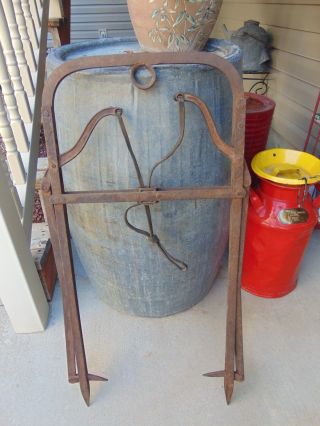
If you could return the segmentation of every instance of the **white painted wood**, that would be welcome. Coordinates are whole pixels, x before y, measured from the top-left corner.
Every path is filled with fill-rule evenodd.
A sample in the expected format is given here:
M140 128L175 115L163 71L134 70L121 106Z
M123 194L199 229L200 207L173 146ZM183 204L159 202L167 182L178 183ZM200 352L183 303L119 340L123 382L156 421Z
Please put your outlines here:
M3 3L4 10L11 38L12 43L15 53L20 72L23 85L28 96L34 96L34 87L29 67L26 58L22 43L21 38L16 19L15 12L12 1L10 0L5 0Z
M37 34L33 31L35 41L32 47L35 51L39 47L39 51L35 52L39 59L39 67L36 77L36 97L30 99L34 114L32 124L28 124L28 134L31 142L29 153L24 153L25 162L28 166L26 183L13 187L6 161L0 161L0 264L1 271L0 290L0 297L10 318L16 333L26 333L43 331L46 325L48 314L48 306L38 274L32 258L29 246L32 221L33 202L37 157L39 145L41 99L45 73L45 63L49 0L45 0L43 6L43 27L39 28L40 46L38 42ZM2 66L0 63L0 74L2 90L7 108L2 104L0 111L0 129L7 149L8 161L11 169L16 169L22 164L20 156L8 121L9 115L20 118L19 111L20 103L16 104L15 100L22 93L27 100L9 33L2 2L0 2L0 38L2 49ZM28 1L21 0L24 14L25 22L19 18L18 24L25 26L29 18L28 35L31 27L35 30L30 12ZM17 189L24 202L23 212L17 196ZM19 9L19 4L15 0L15 7ZM26 121L32 121L30 113Z
M37 0L29 0L31 14L35 25L36 30L40 29L41 25L41 22L37 6L36 1Z
M281 113L282 116L293 123L303 131L307 130L309 126L311 117L313 111L304 107L299 103L294 102L289 98L285 95L278 92L274 92L271 88L268 94L275 102L277 106L277 110ZM312 137L316 137L318 132L318 127L314 126L311 133Z
M0 151L0 162L2 165L3 170L5 178L5 182L6 182L13 198L15 206L17 210L20 220L22 217L22 207L18 193L15 186L12 181L10 174L9 168L7 162L3 156Z
M31 72L35 72L37 69L36 61L34 53L27 29L26 21L23 12L21 4L21 0L13 0L13 4L19 31L21 35L21 39L23 44L23 48L25 53L26 59Z
M56 48L61 47L61 42L59 32L57 27L50 27L48 30L50 33L52 37L52 39L53 47Z
M282 115L280 110L276 111L275 109L275 113L273 119L272 126L275 131L289 144L294 148L292 149L302 150L307 136L307 131L304 130L295 125L295 123L287 119ZM310 143L313 147L313 137Z
M3 100L3 99L0 95L0 136L1 136L6 149L7 160L13 177L14 183L16 185L24 184L26 181L26 175L20 154L17 149L17 146L15 142L13 133L8 119L7 114Z
M0 41L2 45L3 51L14 91L20 113L24 121L28 123L32 121L32 116L28 99L22 83L20 71L18 67L15 52L12 43L2 3L0 1Z
M0 161L0 233L1 237L0 250L0 268L1 272L0 289L0 296L14 329L18 333L24 333L39 332L44 330L47 323L49 308L35 265L30 252L29 245L24 232L9 189L2 163Z
M45 75L45 63L47 39L48 18L49 6L49 0L45 0L43 3L43 7L42 24L40 38L39 61L36 86L37 90L34 109L34 119L32 127L32 131L29 162L27 172L27 180L26 193L23 214L23 227L28 241L30 241L31 235L32 218L34 199L35 184L37 168L37 159L39 148L39 140L41 120L41 104Z
M312 32L302 31L294 29L282 28L271 25L263 25L261 26L270 33L272 37L272 47L279 50L301 56L318 61L320 61L320 24L319 26L319 34ZM219 17L217 24L214 28L212 36L219 38L225 38L222 26L226 25L229 31L235 30L243 26L243 22L239 19L231 19L228 17Z
M300 5L294 4L290 4L290 0L288 0L286 4L248 4L245 2L240 2L232 3L223 2L220 14L218 19L221 21L227 17L238 20L242 22L249 19L254 19L259 21L263 25L270 25L274 26L318 33L320 30L319 26L320 18L320 7L303 3L303 0Z
M36 0L36 3L39 16L41 19L42 14L43 10L42 12L42 4L41 0ZM55 0L51 0L50 2L54 1Z
M320 22L319 25L319 33L309 32L277 27L271 26L265 26L265 29L271 33L272 37L272 43L273 47L279 50L294 54L311 59L316 61L320 61Z
M26 132L25 127L20 115L17 104L10 78L7 68L4 55L1 44L0 45L0 84L2 88L2 92L5 102L9 117L10 123L14 136L16 142L21 153L22 152L29 152L29 143Z
M21 3L22 9L24 13L25 18L28 32L32 45L34 49L38 49L39 47L39 42L34 22L31 13L29 2L28 0L21 0Z
M320 88L320 62L305 58L301 58L300 56L285 52L275 50L272 55L273 61L273 67L275 70L283 72L295 78Z
M274 91L286 96L293 101L307 108L311 111L313 111L317 96L318 88L315 86L292 77L287 74L280 72L273 72L272 77L274 77L270 81L270 88Z
M272 128L271 127L269 134L267 146L267 148L278 148L283 147L283 138Z
M61 19L64 17L62 1L60 0L52 0L50 1L49 12L49 19Z

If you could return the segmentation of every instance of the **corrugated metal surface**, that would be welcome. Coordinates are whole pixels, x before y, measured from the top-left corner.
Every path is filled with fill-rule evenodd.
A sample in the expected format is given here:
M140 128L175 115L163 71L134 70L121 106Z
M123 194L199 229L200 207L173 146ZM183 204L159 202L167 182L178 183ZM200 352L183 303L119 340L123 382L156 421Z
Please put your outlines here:
M128 11L126 0L93 0L90 2L87 0L72 0L71 5L71 42L75 42L85 40L99 38L100 36L100 31L105 31L107 36L110 37L133 36L134 34Z

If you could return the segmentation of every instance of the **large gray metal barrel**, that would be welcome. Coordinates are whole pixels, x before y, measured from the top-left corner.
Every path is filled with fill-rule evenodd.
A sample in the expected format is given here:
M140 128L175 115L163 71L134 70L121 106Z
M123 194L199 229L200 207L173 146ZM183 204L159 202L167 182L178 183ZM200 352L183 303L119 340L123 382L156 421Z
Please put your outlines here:
M125 225L124 214L130 203L72 205L68 207L70 230L80 258L92 284L105 302L117 309L141 316L161 317L187 309L201 300L209 291L219 270L228 239L229 202L225 200L159 202L151 207L154 231L166 251L188 265L187 271L182 271L169 261L158 246ZM60 153L70 149L80 136L89 119L101 109L111 106L122 108L124 122L145 182L153 166L172 149L179 135L179 109L173 95L179 92L188 92L199 96L208 105L220 134L228 142L231 135L231 113L232 97L228 82L220 72L209 67L188 64L184 65L155 66L156 82L150 90L141 90L131 83L129 68L108 69L80 72L69 77L62 83L57 92L55 106ZM98 124L85 148L75 160L63 167L65 190L97 190L135 188L139 186L134 167L116 118L108 116ZM152 186L162 187L222 185L229 183L229 162L213 145L202 115L195 105L186 103L186 121L184 142L174 155L157 168L152 179ZM48 57L48 72L63 62L85 56L139 51L138 43L132 39L105 39L71 45L54 50ZM223 57L240 69L240 49L226 41L210 40L206 50ZM148 230L144 207L140 206L129 211L129 220L136 227ZM148 77L140 70L137 77L142 81Z

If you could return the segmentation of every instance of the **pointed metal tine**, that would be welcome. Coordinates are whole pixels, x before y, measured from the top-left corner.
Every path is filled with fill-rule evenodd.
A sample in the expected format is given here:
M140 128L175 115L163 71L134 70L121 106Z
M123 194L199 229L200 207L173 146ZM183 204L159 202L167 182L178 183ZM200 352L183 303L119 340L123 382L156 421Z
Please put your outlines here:
M225 380L225 387L224 385L226 399L227 405L229 405L231 401L232 396L234 387L234 383L233 382L229 383L226 383L226 378Z
M97 375L92 374L88 374L88 380L91 381L101 381L105 382L109 380L108 379ZM69 383L73 384L78 383L79 383L79 377L78 375L74 375L69 377Z
M84 381L85 382L80 381L80 388L83 398L85 402L88 407L90 406L90 385L88 380Z
M222 371L211 372L203 374L204 377L223 377L225 376L225 372L224 370L220 370ZM237 371L235 371L234 374L234 380L238 381L240 382L244 380L244 375L240 373Z
M107 382L108 380L109 379L96 375L92 374L88 374L88 377L89 381L100 381Z
M203 376L208 377L224 377L225 373L225 371L224 370L220 370L222 371L211 372L203 374Z
M208 377L224 377L224 385L226 400L226 401L229 406L232 396L234 387L234 383L233 378L230 382L230 377L227 376L224 370L213 372L203 374L203 376ZM238 380L238 374L234 372L234 379Z
M90 405L90 384L89 380L100 381L106 381L108 380L104 378L96 375L88 374L88 375L85 381L79 380L81 392L84 400L87 406L89 407Z

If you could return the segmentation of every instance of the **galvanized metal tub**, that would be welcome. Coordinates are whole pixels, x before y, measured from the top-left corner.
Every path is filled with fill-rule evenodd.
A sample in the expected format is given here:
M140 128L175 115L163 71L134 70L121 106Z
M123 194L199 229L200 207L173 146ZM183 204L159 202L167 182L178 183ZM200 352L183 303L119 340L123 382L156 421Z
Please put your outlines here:
M208 293L218 272L228 239L228 218L229 202L225 200L161 202L151 207L154 229L166 249L174 256L184 261L189 267L184 273L170 263L157 246L127 227L124 221L124 212L131 203L97 204L85 204L68 207L69 222L73 240L90 281L104 301L116 309L140 316L161 317L185 310L197 303ZM123 117L136 156L146 182L153 165L170 151L179 136L179 122L178 105L172 98L179 91L195 94L206 102L214 118L218 131L225 141L231 140L231 92L226 78L219 72L208 67L188 64L186 65L156 66L156 83L151 89L144 91L134 86L130 80L129 70L125 68L84 71L67 78L58 89L55 104L58 137L61 153L71 148L80 136L89 119L100 110L109 106L122 107ZM108 117L98 124L84 150L75 160L63 167L65 190L92 190L133 188L139 186L132 161L115 117ZM195 105L186 104L186 125L184 142L173 157L161 164L153 176L152 185L158 187L197 186L221 185L229 183L229 161L213 146L204 119ZM84 56L140 51L135 39L106 39L65 46L55 50L48 57L48 72L65 61ZM240 70L241 57L239 48L223 40L210 40L206 49L226 58ZM130 221L139 228L147 229L145 212L142 206L130 211ZM142 81L148 78L144 71L138 71L138 78Z

